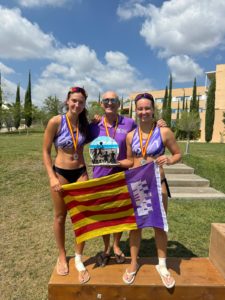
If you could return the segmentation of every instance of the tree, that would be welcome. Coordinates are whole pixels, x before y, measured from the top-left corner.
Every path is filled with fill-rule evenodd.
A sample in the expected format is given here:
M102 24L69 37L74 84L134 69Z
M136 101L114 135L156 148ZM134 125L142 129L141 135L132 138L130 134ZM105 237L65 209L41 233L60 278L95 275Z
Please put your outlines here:
M88 117L89 121L93 120L93 119L95 115L100 115L101 117L104 113L104 111L101 106L97 101L95 101L91 103L90 107L88 107Z
M184 94L183 92L182 106L182 111L186 110L185 109L185 91L183 88Z
M3 103L2 94L1 79L1 72L0 75L0 130L2 127L2 122L3 124L2 115L2 105Z
M25 124L27 127L28 128L31 126L32 122L32 106L31 89L31 75L29 71L29 73L28 86L25 95L24 108L24 112Z
M124 105L123 100L123 95L122 98L120 100L120 110L123 111L123 105L124 107L123 103Z
M179 100L178 102L177 113L176 120L178 123L180 111Z
M5 125L9 132L10 131L11 131L14 124L13 115L14 108L11 104L7 104L7 106L6 104L2 111L2 121L3 121Z
M16 99L14 109L14 126L18 131L19 125L20 127L21 116L21 112L20 95L20 86L18 83L16 95Z
M206 107L205 126L205 140L206 142L210 142L212 138L213 132L214 121L215 115L215 95L216 85L216 81L215 76L211 81L208 92L207 102Z
M192 95L192 98L190 102L190 111L196 111L197 113L197 101L196 86L196 77L194 80Z
M133 104L131 99L130 101L130 106L129 113L129 117L132 118L133 112ZM135 115L136 115L136 114L135 113Z
M168 100L167 107L167 116L166 121L169 127L170 125L171 127L171 111L172 95L172 76L170 73L169 88Z
M59 100L56 96L48 96L44 101L44 107L43 107L45 111L48 115L49 117L50 118L59 114L62 114L63 112L63 106L64 106L63 102Z
M199 129L200 121L200 119L197 113L193 111L192 112L184 111L183 111L179 120L177 126L179 130L185 132L187 137L187 141L186 145L185 154L189 154L189 146L191 133L197 133Z
M165 90L165 94L163 99L162 112L162 117L165 121L167 117L167 110L168 94L168 87L166 86Z

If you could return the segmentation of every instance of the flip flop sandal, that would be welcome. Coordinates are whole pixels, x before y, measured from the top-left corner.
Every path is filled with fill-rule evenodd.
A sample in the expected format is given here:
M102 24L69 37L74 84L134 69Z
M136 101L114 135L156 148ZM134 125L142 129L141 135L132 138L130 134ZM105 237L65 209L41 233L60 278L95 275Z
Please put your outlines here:
M61 263L58 257L57 261L56 270L58 275L63 276L68 275L69 272L67 263Z
M90 280L90 276L87 269L85 267L82 261L78 260L76 261L75 259L75 267L79 273L78 280L80 284L83 284Z
M158 272L165 287L169 289L174 287L175 285L175 280L171 275L169 271L165 267L161 267L158 265L156 265L156 269ZM170 284L169 281L172 279L173 279Z
M132 284L135 279L137 272L139 268L139 265L137 265L137 267L136 271L132 272L128 272L127 268L122 278L124 282L125 283L130 285L131 284Z
M96 258L96 262L98 266L103 267L107 265L110 259L111 255L103 252L101 252L97 254Z
M125 262L126 258L123 252L121 250L121 253L119 254L114 253L116 262L118 264L123 264Z

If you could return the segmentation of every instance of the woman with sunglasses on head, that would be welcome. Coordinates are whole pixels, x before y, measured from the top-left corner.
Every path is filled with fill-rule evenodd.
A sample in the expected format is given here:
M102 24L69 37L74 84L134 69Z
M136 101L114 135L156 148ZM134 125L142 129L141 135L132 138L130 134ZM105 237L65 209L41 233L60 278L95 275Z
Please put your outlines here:
M119 115L118 111L120 106L120 102L117 94L113 91L107 91L102 95L101 106L104 110L104 114L99 123L91 124L90 127L90 133L92 141L95 137L103 136L108 136L114 139L118 143L119 149L119 154L117 158L118 160L122 160L126 158L126 137L129 132L133 130L137 126L133 119L120 115ZM104 246L105 250L97 255L97 264L103 267L108 263L110 256L111 249L110 242L110 235L103 235ZM123 171L128 168L122 168L121 166L109 167L97 166L93 168L93 177L97 178L117 173L118 172ZM114 233L113 249L116 261L119 264L125 262L125 255L121 250L119 245L122 233ZM162 120L158 122L160 126L166 126L166 123Z
M157 127L154 120L154 100L152 95L148 93L138 94L135 99L135 103L136 113L139 120L139 126L127 135L126 143L127 145L127 159L119 162L121 166L127 168L133 167L134 168L155 161L159 168L161 179L163 204L165 212L167 212L167 201L170 196L169 188L165 176L163 165L171 165L177 163L181 158L181 152L173 133L169 128L163 127ZM164 284L167 288L171 288L175 285L175 281L168 271L166 264L167 236L166 232L159 228L154 227L156 244L158 257L158 264L156 268ZM134 281L138 266L137 260L141 239L141 230L130 231L130 241L131 263L123 276L123 280L126 284L130 284ZM165 155L165 147L170 151L171 155Z
M49 121L44 134L43 151L43 160L46 168L50 183L51 197L52 195L54 210L54 232L57 246L59 251L59 255L57 261L57 273L60 275L67 275L69 271L66 258L65 243L65 223L67 211L62 195L62 185L79 181L84 181L88 180L87 172L83 155L83 147L86 140L88 124L85 107L87 96L87 94L83 88L78 87L74 87L69 90L66 101L67 109L67 113L64 115L59 115L52 117ZM82 262L82 258L81 258L84 246L84 243L80 243L75 245L75 266L79 273L79 282L84 283L88 281L90 277ZM53 166L51 155L51 150L53 143L56 151L56 155Z

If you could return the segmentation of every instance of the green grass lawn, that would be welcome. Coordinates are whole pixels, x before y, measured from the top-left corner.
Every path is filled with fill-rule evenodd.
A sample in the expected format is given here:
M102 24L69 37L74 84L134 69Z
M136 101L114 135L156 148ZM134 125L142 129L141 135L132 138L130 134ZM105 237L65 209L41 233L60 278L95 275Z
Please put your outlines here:
M0 283L1 299L8 300L38 300L47 299L47 285L53 268L56 262L57 254L52 228L53 214L47 176L43 167L41 150L43 134L39 133L32 133L27 136L23 134L0 134L0 164L1 168L0 185L1 206L0 211L0 230L1 234L0 243ZM168 238L168 256L180 256L184 257L201 256L208 256L208 252L211 222L225 222L225 200L170 200L169 205L168 215L170 228ZM204 144L192 143L191 148L191 154L183 158L184 162L195 168L197 174L209 179L212 186L225 193L224 181L225 176L225 144ZM144 229L141 247L140 256L155 256L156 254L152 229ZM85 248L85 255L94 256L102 247L101 237L96 239L88 241ZM68 255L74 255L74 245L73 234L69 218L66 225L66 246ZM124 232L121 243L122 247L126 254L129 255L128 234ZM184 144L180 145L184 150Z

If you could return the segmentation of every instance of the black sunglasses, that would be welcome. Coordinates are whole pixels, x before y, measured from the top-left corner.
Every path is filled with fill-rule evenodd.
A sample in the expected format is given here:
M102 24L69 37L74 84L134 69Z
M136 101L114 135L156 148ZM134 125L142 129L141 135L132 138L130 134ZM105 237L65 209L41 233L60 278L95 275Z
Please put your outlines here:
M115 104L119 102L118 98L104 98L106 99L102 99L102 103L105 104L109 104L109 102L112 102L110 103Z

